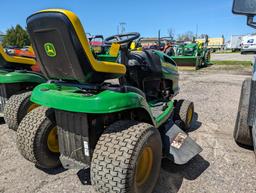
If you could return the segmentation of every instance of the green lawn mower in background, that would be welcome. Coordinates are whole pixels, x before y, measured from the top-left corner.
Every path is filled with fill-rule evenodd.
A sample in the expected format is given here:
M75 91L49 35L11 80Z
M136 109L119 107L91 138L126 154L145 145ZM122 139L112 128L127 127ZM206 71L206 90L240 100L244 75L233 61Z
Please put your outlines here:
M117 60L119 52L117 51L120 49L116 49L115 46L116 45L109 46L111 45L106 45L104 42L104 37L101 35L95 35L88 38L92 53L96 56L98 60L113 62L114 62Z
M37 64L35 60L36 59L17 56L11 56L6 53L0 44L0 116L4 116L4 118L7 124L11 129L16 130L20 122L26 114L37 106L36 104L32 103L29 99L31 92L36 85L46 82L46 80L43 75L38 72L33 71Z
M202 150L185 132L191 127L194 111L194 106L192 102L185 100L176 101L172 99L179 91L178 80L179 76L175 62L168 56L158 50L131 51L130 47L133 41L140 37L140 33L131 33L111 36L105 39L105 44L111 45L113 53L119 53L117 60L120 63L101 60L97 59L97 54L92 53L83 28L77 16L70 11L58 9L51 9L35 13L27 19L27 28L38 59L39 58L42 71L49 81L36 87L32 92L31 101L41 106L28 113L19 125L17 132L17 146L21 154L28 160L45 169L52 169L61 165L65 168L85 169L90 168L92 184L97 192L104 193L114 192L133 193L152 193L160 172L162 158L165 157L177 164L185 164ZM113 83L110 79L118 79L120 83Z
M207 48L208 41L208 37L206 37L206 39L205 43L198 43L194 42L190 43L186 43L178 44L176 48L176 52L175 56L172 56L172 59L176 62L178 66L191 66L196 68L197 69L204 67L205 67L210 64L210 58L211 54L210 49Z

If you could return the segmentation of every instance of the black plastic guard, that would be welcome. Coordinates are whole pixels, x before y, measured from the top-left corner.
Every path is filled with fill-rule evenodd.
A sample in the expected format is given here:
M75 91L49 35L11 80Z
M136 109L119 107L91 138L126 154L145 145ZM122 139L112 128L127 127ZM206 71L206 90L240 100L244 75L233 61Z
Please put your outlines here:
M186 163L202 151L202 148L183 131L176 125L174 124L173 123L171 127L166 126L166 128L164 136L164 144L165 156L171 160L176 164L177 164L181 165Z
M62 164L64 168L71 168L84 169L89 167L91 154L90 150L89 139L89 129L87 115L83 113L76 113L64 111L56 110L55 113L56 117L56 121L58 129L58 136L60 151L60 159Z

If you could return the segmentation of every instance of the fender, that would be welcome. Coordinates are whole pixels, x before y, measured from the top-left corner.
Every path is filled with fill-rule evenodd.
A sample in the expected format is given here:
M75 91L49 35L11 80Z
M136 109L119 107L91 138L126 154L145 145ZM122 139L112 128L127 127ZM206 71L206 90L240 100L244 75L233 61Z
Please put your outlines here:
M47 81L47 79L41 75L25 71L13 71L15 72L0 71L0 83L4 84L7 83L13 83L26 82L43 83Z
M105 90L100 92L96 94L89 94L81 92L79 88L71 86L60 86L53 83L44 83L35 87L32 93L31 101L40 105L45 106L52 108L66 111L82 113L105 114L113 113L131 109L135 109L142 108L148 112L155 127L159 126L165 121L169 118L171 112L174 106L172 101L168 103L168 108L158 117L154 118L151 112L150 107L144 97L136 93L132 92L123 93L109 90Z

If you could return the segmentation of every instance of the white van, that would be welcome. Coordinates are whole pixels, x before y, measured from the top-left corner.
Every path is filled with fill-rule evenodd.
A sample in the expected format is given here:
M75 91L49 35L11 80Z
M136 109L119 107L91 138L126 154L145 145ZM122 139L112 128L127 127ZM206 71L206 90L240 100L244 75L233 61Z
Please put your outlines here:
M256 52L256 35L247 35L249 36L245 36L242 38L241 47L241 54L244 54L246 52Z

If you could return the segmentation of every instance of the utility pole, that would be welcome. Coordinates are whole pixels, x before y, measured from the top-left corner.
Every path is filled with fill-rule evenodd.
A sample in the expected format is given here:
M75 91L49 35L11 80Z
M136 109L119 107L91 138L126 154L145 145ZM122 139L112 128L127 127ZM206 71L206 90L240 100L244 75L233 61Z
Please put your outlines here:
M196 38L198 38L198 24L196 24Z
M161 40L161 32L162 31L158 30L158 45L160 48Z
M124 22L120 22L117 27L117 30L118 34L124 34L125 33L127 24Z

